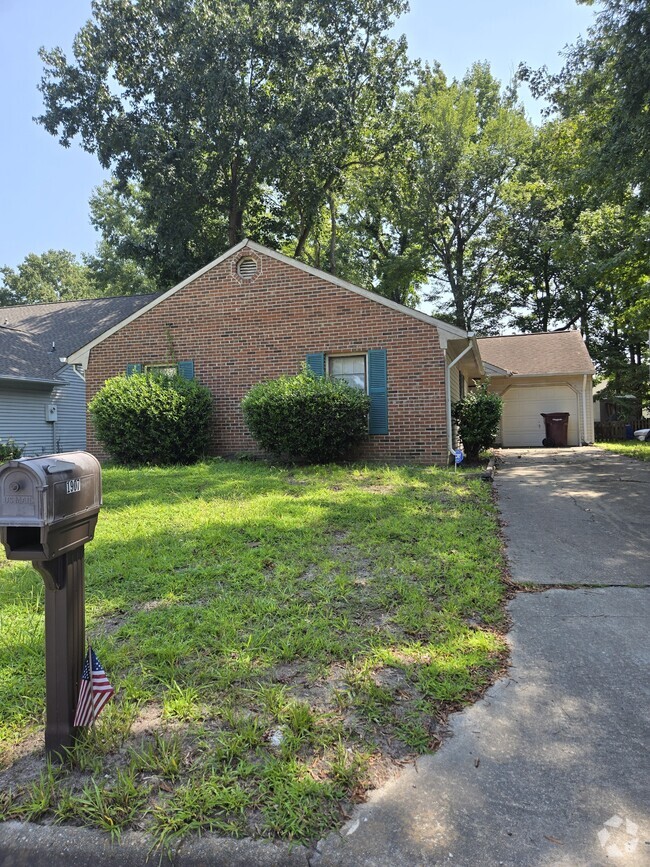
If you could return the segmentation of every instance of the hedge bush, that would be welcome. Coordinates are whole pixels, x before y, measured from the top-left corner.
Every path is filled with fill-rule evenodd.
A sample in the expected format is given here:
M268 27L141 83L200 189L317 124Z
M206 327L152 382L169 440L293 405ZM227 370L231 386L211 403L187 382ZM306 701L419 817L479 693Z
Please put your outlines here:
M11 437L4 443L0 440L0 463L2 463L20 458L23 453L23 448L17 444L17 442Z
M242 406L245 421L253 437L262 449L284 458L313 463L322 463L342 458L367 436L370 399L365 393L343 382L313 375L306 368L297 376L285 376L254 386L243 399Z
M459 427L459 433L467 458L471 460L477 460L481 451L492 446L498 433L503 404L501 396L487 391L487 384L484 383L469 391L464 398L453 405L452 414Z
M89 409L98 438L113 459L121 464L134 465L142 464L165 465L194 463L205 454L209 438L212 400L209 390L195 381L161 375L136 374L129 376L119 376L108 380L89 404Z

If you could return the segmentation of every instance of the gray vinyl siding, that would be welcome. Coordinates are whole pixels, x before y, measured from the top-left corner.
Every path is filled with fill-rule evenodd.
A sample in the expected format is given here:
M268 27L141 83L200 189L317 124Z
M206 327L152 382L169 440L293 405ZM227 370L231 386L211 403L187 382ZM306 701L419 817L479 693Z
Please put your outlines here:
M0 438L3 442L12 437L23 448L26 456L51 452L54 445L52 427L45 419L45 407L51 400L51 390L47 388L17 388L13 386L0 386Z
M85 418L85 381L71 368L66 368L57 375L65 381L64 385L53 387L35 387L31 385L0 385L0 440L5 441L11 437L23 446L25 456L30 456L61 451L84 450L86 443ZM56 423L47 422L45 416L46 406L51 403L57 404L58 418Z
M58 410L58 419L55 425L56 451L86 450L86 385L85 380L69 366L59 372L58 377L65 380L65 386L57 386L52 393L52 402L56 403Z

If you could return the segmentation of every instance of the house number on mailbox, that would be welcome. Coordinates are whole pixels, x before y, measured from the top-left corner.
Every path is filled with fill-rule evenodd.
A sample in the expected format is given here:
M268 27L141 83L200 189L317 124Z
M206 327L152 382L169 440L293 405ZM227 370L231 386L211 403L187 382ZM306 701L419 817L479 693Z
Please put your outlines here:
M72 494L81 491L81 479L73 479L66 482L66 494Z

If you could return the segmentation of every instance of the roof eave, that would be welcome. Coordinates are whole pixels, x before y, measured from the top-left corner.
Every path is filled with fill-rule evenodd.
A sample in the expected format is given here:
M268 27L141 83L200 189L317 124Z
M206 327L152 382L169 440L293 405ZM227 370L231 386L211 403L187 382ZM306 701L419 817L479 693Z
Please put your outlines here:
M506 371L502 374L491 374L497 376L504 375L510 378L536 378L560 376L577 376L594 375L596 370L592 370L587 371L583 370L575 371L569 371L530 373L522 373L511 371ZM494 365L490 365L488 366L495 367Z
M3 374L0 374L0 381L23 383L27 383L47 385L57 386L58 385L66 385L65 380L56 378L50 379L35 377L16 376Z

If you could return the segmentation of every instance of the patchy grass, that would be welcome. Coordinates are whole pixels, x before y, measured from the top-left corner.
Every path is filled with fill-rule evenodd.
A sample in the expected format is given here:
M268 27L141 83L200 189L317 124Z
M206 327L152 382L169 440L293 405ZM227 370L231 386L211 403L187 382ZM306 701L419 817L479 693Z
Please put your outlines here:
M650 442L641 442L637 440L626 440L628 441L600 442L595 443L596 447L631 457L643 461L650 461Z
M116 837L126 828L147 829L159 846L170 846L189 833L210 830L237 836L248 834L309 841L340 823L346 809L415 754L436 748L447 713L475 699L505 663L502 558L490 488L468 474L435 468L335 466L288 469L263 464L214 461L185 469L104 470L105 501L94 542L87 548L87 627L118 694L95 726L83 735L62 766L52 769L43 757L44 670L42 581L28 564L0 562L0 740L1 744L0 811L5 818L71 822L101 828Z

